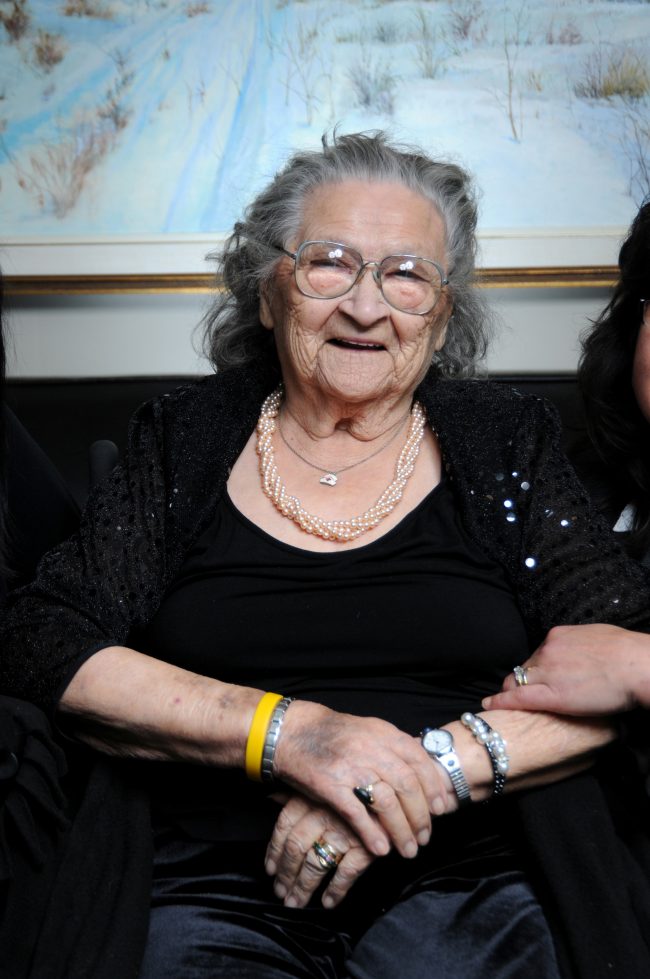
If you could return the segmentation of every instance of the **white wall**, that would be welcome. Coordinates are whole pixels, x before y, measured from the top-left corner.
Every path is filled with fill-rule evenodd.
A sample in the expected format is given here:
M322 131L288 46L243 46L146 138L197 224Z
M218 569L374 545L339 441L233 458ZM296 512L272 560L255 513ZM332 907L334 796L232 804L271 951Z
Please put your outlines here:
M17 298L7 300L9 343L8 374L15 377L93 377L117 375L169 375L203 373L209 368L199 355L200 335L198 325L209 298L205 294L63 296L33 299ZM608 300L607 288L512 288L488 290L488 295L503 323L487 363L491 371L572 371L576 367L579 334Z

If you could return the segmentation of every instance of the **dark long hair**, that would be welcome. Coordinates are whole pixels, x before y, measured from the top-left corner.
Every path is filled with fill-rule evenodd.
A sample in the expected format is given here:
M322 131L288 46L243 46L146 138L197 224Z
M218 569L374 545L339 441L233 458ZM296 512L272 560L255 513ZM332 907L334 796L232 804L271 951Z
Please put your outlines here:
M619 259L620 276L611 300L583 339L583 350L578 371L578 379L586 410L587 425L591 439L605 467L608 486L608 500L611 505L633 504L636 512L632 531L628 539L628 550L635 557L642 556L650 546L650 426L638 406L632 386L632 373L637 340L642 321L641 299L650 297L650 198L641 207L620 250Z
M5 366L6 368L3 320L3 279L0 271L0 576L4 577L7 570L7 507L6 484L6 456L7 452L6 439L7 438L4 409L5 379Z

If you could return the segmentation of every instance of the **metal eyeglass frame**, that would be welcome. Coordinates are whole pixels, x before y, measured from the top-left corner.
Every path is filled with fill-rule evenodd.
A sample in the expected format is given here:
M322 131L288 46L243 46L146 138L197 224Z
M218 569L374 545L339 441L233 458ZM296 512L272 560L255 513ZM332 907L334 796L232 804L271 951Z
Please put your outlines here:
M441 290L450 282L441 266L433 260L410 254L390 255L385 256L381 261L363 261L362 255L355 249L340 242L317 239L303 242L294 254L282 246L274 246L280 251L294 260L294 278L298 289L305 297L325 300L340 298L350 292L359 281L367 268L374 265L372 276L380 291L383 298L390 307L404 313L423 316L428 315L436 306L440 298L440 293L432 305L424 311L415 312L394 305L386 296L383 289L381 265L387 258L396 257L414 259L428 262L435 267L441 278ZM309 245L318 244L334 245L358 256L361 264L354 280L345 291L336 296L328 297L307 293L301 288L297 278L298 259L303 249Z

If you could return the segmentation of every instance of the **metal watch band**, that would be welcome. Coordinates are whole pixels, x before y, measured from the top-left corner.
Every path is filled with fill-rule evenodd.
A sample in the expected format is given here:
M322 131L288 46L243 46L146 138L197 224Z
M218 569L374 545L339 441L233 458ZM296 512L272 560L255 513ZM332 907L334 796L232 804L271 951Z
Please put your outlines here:
M293 697L284 697L278 703L273 711L265 739L262 756L261 767L261 778L263 782L270 782L274 780L273 764L278 740L282 724L288 707L294 699Z
M471 798L470 791L458 758L455 752L450 751L441 756L434 758L445 770L449 776L460 807L471 803Z

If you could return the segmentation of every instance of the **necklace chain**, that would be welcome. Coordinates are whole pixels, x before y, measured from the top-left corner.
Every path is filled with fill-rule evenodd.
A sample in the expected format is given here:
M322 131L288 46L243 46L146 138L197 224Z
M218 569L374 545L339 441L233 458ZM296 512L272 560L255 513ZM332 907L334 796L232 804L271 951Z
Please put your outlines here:
M404 422L408 416L408 414L401 420L398 426L388 440L366 457L348 465L334 469L326 466L322 466L314 464L303 456L289 443L284 434L280 420L278 413L277 422L277 429L284 444L293 454L309 467L322 473L319 482L325 485L336 486L340 474L371 460L391 445L401 430Z
M377 526L397 505L402 497L405 486L413 472L424 434L426 419L424 410L418 401L413 404L408 434L396 464L395 477L374 504L362 514L349 519L326 520L305 510L297 497L287 493L274 462L273 435L277 426L276 421L283 396L283 389L281 385L264 401L257 427L257 450L263 491L282 515L292 520L305 531L325 539L343 542L353 540Z

